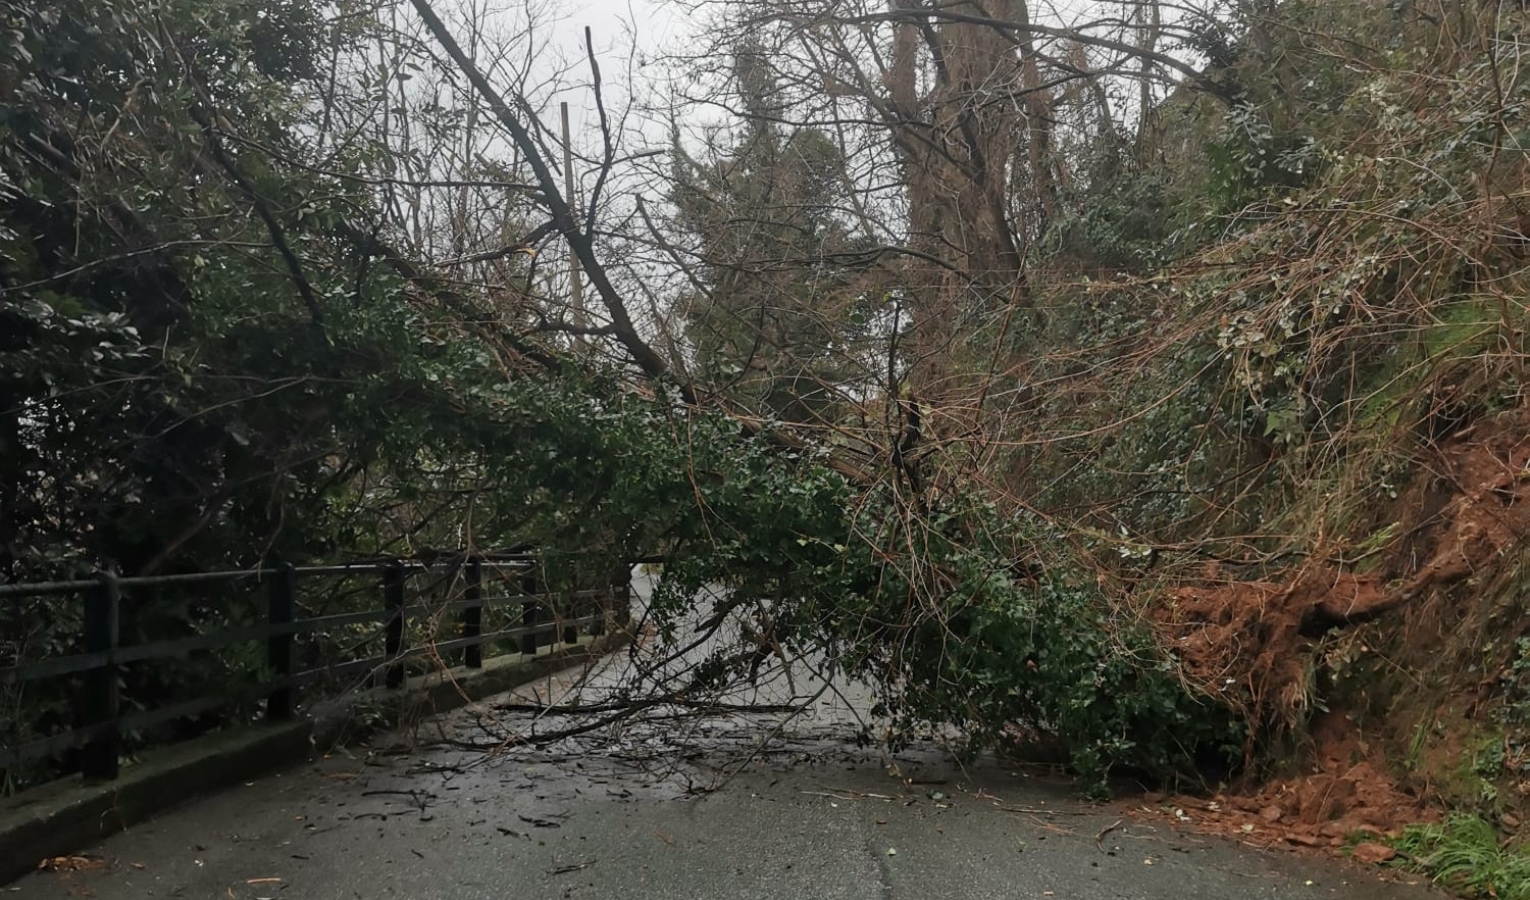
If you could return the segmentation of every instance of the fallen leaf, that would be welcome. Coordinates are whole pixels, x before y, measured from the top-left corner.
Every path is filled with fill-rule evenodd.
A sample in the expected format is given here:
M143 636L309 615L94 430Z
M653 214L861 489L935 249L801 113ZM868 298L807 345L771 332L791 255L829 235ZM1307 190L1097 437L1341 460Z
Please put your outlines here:
M38 865L38 870L51 871L78 871L82 870L104 868L105 860L82 856L58 856L44 858Z
M1396 850L1389 846L1373 842L1367 842L1356 845L1350 853L1355 860L1369 864L1379 864L1392 860L1398 855Z

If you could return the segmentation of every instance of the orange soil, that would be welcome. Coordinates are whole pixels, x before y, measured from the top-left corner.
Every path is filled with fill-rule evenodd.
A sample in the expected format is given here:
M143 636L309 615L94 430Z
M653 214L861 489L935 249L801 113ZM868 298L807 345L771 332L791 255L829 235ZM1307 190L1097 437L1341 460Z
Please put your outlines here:
M1395 610L1402 610L1396 632L1402 657L1418 665L1440 664L1441 643L1468 620L1513 550L1524 548L1530 535L1530 409L1524 408L1478 422L1433 447L1415 470L1421 473L1396 504L1397 526L1375 569L1364 573L1347 572L1336 563L1313 561L1277 581L1237 582L1212 571L1198 583L1176 587L1152 613L1165 644L1178 654L1189 680L1240 705L1263 735L1293 731L1311 739L1310 774L1273 780L1212 798L1158 798L1158 811L1197 827L1227 833L1251 842L1318 848L1341 847L1347 835L1364 831L1380 833L1431 817L1429 800L1403 790L1388 771L1382 748L1366 740L1341 711L1316 714L1313 646L1326 632L1371 621ZM1421 603L1452 608L1433 628L1411 628Z
M1192 829L1227 835L1252 844L1339 852L1357 835L1390 835L1406 824L1432 820L1437 816L1426 801L1401 789L1390 775L1378 748L1361 739L1341 713L1326 713L1316 717L1311 727L1313 768L1309 774L1276 779L1207 797L1144 795L1134 812L1159 817L1169 817Z

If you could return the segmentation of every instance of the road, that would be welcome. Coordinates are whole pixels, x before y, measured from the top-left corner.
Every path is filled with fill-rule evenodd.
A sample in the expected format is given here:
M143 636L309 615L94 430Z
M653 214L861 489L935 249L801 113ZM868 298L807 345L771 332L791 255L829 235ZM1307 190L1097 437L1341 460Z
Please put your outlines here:
M183 806L88 851L99 867L36 873L1 891L30 900L161 898L495 900L513 897L696 900L942 900L1041 898L1100 900L1273 897L1405 900L1439 897L1428 888L1383 880L1372 870L1244 847L1221 839L1178 833L1161 821L1133 819L1121 804L1086 804L1046 773L986 756L964 767L933 741L894 756L858 749L847 738L846 709L775 724L713 716L604 728L544 748L494 748L498 736L526 729L526 713L498 711L489 703L380 737L367 744ZM567 692L568 675L523 690L542 696ZM610 682L618 659L594 679Z

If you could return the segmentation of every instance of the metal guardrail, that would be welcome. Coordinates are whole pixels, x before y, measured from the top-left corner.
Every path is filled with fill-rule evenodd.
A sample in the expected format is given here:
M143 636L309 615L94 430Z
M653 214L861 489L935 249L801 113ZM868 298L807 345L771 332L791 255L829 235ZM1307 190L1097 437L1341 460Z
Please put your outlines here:
M80 769L85 778L110 780L118 775L123 732L146 728L250 700L264 699L266 719L279 722L295 717L298 689L323 677L361 671L381 673L384 686L393 690L404 686L406 660L428 653L457 655L469 669L483 666L483 645L515 640L522 654L535 654L540 647L558 642L577 643L580 629L601 635L629 604L627 584L551 596L537 591L536 558L524 555L483 555L437 565L405 561L302 567L291 566L146 577L119 577L106 572L87 580L0 585L0 603L30 597L80 595L83 606L82 652L0 667L0 687L45 679L82 676L83 686L74 729L13 747L0 747L0 770L80 747ZM124 591L193 584L229 584L249 580L266 585L266 622L180 638L125 646L119 643L121 602ZM190 652L216 649L243 642L265 642L268 678L217 695L196 697L123 715L121 709L119 668L128 664L182 656ZM380 576L381 607L377 609L301 617L296 614L299 578L347 577L359 575ZM293 649L296 636L364 623L380 623L384 653L296 671ZM455 611L460 637L406 647L406 624L413 618ZM445 573L442 587L461 585L460 597L443 596L436 603L408 603L409 578L432 572ZM483 633L483 611L489 607L520 606L515 627ZM518 580L518 593L484 594L486 568Z

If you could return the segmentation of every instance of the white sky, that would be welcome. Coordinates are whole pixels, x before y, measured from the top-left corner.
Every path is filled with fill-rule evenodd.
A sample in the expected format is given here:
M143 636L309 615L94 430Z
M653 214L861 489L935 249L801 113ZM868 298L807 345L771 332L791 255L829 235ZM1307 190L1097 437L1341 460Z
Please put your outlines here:
M628 67L634 55L639 62L657 57L683 32L683 21L677 21L676 8L663 0L559 0L555 3L558 20L551 25L550 43L555 58L581 62L586 58L584 30L588 26L601 68L608 111L619 112L627 107L630 95L629 76L636 76L638 92L653 86L644 76L654 68ZM586 64L578 66L574 74L580 87L561 92L554 100L568 100L571 108L572 128L576 137L587 133L592 138L597 123L592 92L588 89L589 71ZM665 136L661 130L654 136L661 141Z

